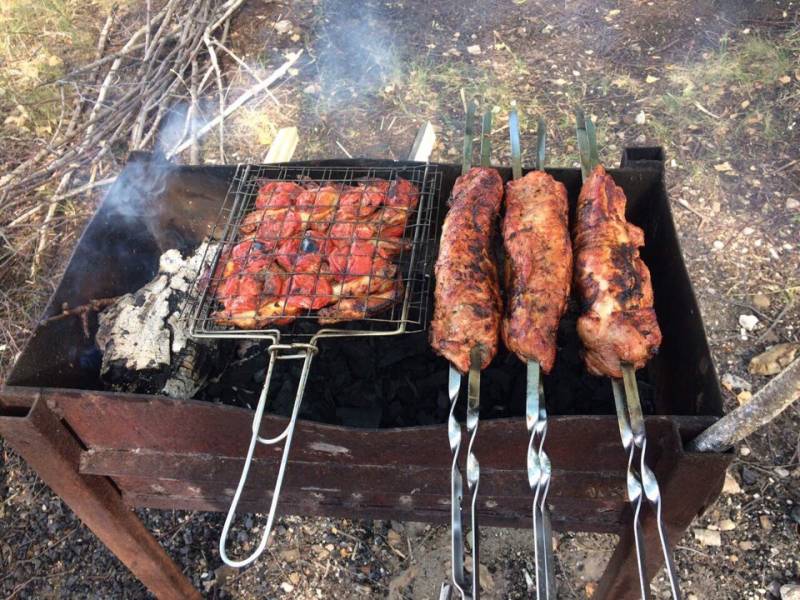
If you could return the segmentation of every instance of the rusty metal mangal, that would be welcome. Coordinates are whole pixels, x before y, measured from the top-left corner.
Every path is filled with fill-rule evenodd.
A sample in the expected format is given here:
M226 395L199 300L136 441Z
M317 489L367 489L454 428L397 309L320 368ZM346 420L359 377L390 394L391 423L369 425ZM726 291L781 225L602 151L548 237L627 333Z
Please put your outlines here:
M118 557L160 598L198 597L189 584L128 507L226 511L231 501L251 431L253 411L198 401L103 391L91 341L85 340L79 321L66 319L36 329L0 394L0 433ZM718 496L731 455L687 453L685 445L722 415L721 396L697 307L680 254L662 178L663 154L656 148L626 149L620 169L611 171L629 199L629 220L644 228L649 241L644 257L653 275L657 313L666 335L660 353L647 369L654 400L645 417L648 441L647 464L658 478L664 507L664 525L671 540L679 539L694 518ZM296 514L410 520L448 524L450 457L441 445L446 443L446 423L421 427L369 430L320 424L298 419L280 504ZM120 207L112 201L121 190L137 192L145 203L151 193L146 186L150 158L134 156L85 231L45 314L55 314L66 300L71 306L137 289L151 279L160 252L173 247L192 248L207 235L234 171L228 167L176 167L169 172L158 200L159 211L120 216ZM629 509L624 496L627 457L620 443L615 415L564 415L549 411L547 449L555 469L548 497L554 530L616 533L621 537L594 596L597 600L632 600L640 597ZM484 419L475 452L481 457L481 495L476 509L485 526L530 527L531 495L524 466L529 439L518 418ZM261 446L254 451L250 480L241 493L240 509L263 513L270 503L279 458ZM648 573L655 573L662 562L655 520L649 510L642 523ZM573 208L581 183L578 169L547 170L567 187ZM444 202L461 166L441 165L443 178L440 202ZM285 418L265 414L262 431L280 431L288 424ZM308 165L392 165L391 161L319 161ZM558 406L558 394L549 392L550 406ZM599 391L611 400L610 384ZM510 169L499 169L503 178L510 178Z

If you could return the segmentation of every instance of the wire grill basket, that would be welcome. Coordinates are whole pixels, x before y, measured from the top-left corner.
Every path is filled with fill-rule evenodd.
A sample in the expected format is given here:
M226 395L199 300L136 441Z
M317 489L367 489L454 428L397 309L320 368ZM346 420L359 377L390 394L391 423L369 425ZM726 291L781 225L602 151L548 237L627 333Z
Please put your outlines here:
M284 342L306 341L322 337L368 335L389 335L423 330L426 326L436 241L442 173L434 164L389 167L238 165L212 233L213 243L208 246L184 312L189 317L191 334L196 337L239 338L270 338ZM247 274L225 278L226 264L237 264L243 272L262 270L265 254L277 265L275 281L268 272L254 289ZM232 320L224 300L228 289L247 304ZM419 200L408 205L398 190L411 191ZM342 300L351 301L346 312Z

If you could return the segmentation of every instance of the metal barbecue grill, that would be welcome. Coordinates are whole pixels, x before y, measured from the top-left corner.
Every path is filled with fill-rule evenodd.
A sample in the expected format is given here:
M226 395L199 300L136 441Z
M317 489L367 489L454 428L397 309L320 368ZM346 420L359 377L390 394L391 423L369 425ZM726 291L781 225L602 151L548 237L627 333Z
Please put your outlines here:
M265 548L272 528L294 431L312 360L319 340L327 337L386 336L421 331L426 327L432 267L437 237L438 201L443 175L435 165L421 164L396 168L324 168L238 165L212 233L212 239L219 239L218 243L208 245L184 312L190 319L190 332L194 337L269 340L268 365L265 379L252 422L252 436L238 484L220 538L220 556L231 567L243 567L258 558ZM400 292L378 313L332 327L322 326L317 322L319 315L310 308L294 316L291 323L263 328L241 329L219 322L217 292L224 279L217 268L246 237L240 232L243 222L254 210L259 191L266 182L294 182L320 189L327 185L340 192L349 186L379 181L396 185L403 178L415 186L419 193L417 206L405 215L403 238L408 244L400 243L398 255L391 260L397 265L396 284ZM284 445L266 524L260 543L251 555L240 561L230 560L225 549L228 533L247 479L256 444L274 445L283 441ZM277 360L303 360L303 365L289 422L281 433L271 438L261 437L259 433L274 367ZM313 302L318 296L320 276L331 275L321 264L311 276L316 278L310 297ZM284 211L275 245L281 241L288 211ZM354 224L360 221L327 219L326 224ZM332 241L330 226L325 236L313 243L318 244ZM277 318L285 317L287 304L285 299ZM374 273L370 267L367 289L371 289ZM287 278L309 273L289 270ZM244 260L249 261L254 244L250 243ZM362 192L358 207L364 207L365 196ZM378 240L373 245L373 254L378 252ZM268 299L260 296L256 305ZM297 241L303 246L306 238Z

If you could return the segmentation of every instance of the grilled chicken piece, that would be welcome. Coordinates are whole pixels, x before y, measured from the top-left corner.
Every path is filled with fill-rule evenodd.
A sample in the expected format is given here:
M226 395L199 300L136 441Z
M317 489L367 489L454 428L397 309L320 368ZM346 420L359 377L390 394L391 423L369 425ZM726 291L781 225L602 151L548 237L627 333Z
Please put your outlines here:
M350 297L342 298L334 305L320 310L318 314L320 324L332 324L345 321L359 320L387 311L401 302L404 291L403 281L399 279L392 280L381 280L386 289L382 291L378 289L372 291L369 295L361 297Z
M332 184L322 186L270 181L260 187L255 209L242 219L239 232L248 238L234 247L219 259L216 275L223 295L216 295L225 308L214 315L217 322L248 328L287 324L304 312L321 309L334 303L327 311L329 322L348 320L347 315L374 314L390 306L397 288L403 285L396 279L397 268L390 260L411 244L402 238L409 215L418 206L419 192L411 182L401 179L391 182L379 179L369 179L348 187Z
M430 342L435 351L445 357L463 374L469 371L471 349L476 346L480 352L482 369L487 367L497 352L502 309L497 270L491 255L491 240L495 220L499 212L503 194L503 182L498 172L493 168L475 167L456 180L442 232L439 255L435 267L435 305L431 328Z
M269 181L262 185L259 189L255 205L255 209L263 209L269 207L288 207L293 205L297 197L306 190L303 187L295 183L289 182L273 181Z
M572 253L568 223L568 208L566 187L543 171L532 171L522 178L506 183L505 211L502 227L506 255L505 274L507 302L502 323L502 334L505 345L524 362L531 360L538 361L543 371L548 374L552 368L556 354L556 336L559 322L566 309L572 274Z
M643 230L625 221L626 198L622 190L599 164L583 185L579 197L574 239L575 265L575 283L581 295L584 313L578 320L577 329L585 348L585 360L588 371L593 374L622 378L621 363L631 363L635 369L642 368L657 351L662 339L653 305L653 292L648 268L640 258L638 248L644 245Z

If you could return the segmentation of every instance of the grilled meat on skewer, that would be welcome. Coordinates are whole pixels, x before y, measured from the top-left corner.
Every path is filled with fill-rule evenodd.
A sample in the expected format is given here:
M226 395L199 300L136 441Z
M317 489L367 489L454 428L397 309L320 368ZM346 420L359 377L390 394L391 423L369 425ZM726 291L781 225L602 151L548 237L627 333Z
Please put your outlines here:
M635 369L643 367L656 353L661 342L661 334L653 307L653 292L648 268L640 258L638 249L645 244L643 230L625 221L626 198L622 190L599 164L583 185L579 197L574 235L575 269L575 283L580 293L585 312L578 320L577 329L585 348L585 360L588 371L593 374L622 378L621 363L631 363Z
M572 274L572 253L568 225L568 208L566 187L543 171L532 171L522 178L506 183L505 212L502 229L506 254L505 273L507 300L502 326L502 335L505 345L524 362L537 360L545 373L550 372L556 356L556 336L559 322L566 309Z
M435 268L436 283L434 312L432 321L430 342L435 351L445 357L462 373L468 372L470 367L470 352L474 346L480 350L482 370L490 363L497 351L502 308L497 270L491 255L491 241L494 223L499 211L503 194L503 181L495 169L476 166L456 180L442 231L440 249Z

